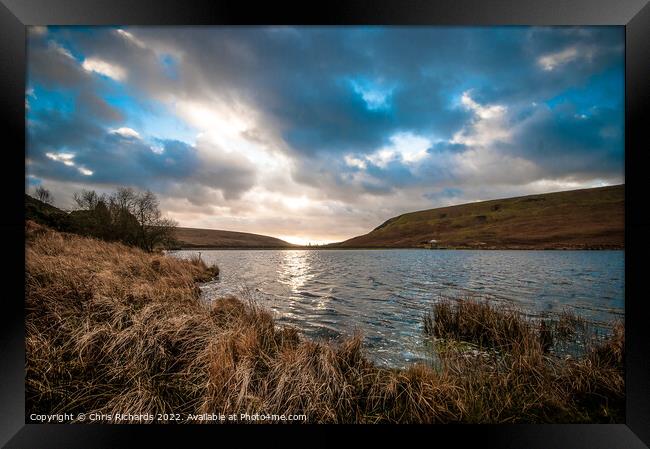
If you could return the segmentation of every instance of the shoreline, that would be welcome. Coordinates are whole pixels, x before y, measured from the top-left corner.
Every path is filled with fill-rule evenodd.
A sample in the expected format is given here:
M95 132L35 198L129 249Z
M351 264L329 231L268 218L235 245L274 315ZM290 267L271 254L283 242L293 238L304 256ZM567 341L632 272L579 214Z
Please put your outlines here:
M611 247L607 248L599 247L582 247L578 248L562 247L527 247L523 248L503 247L444 247L434 248L412 247L331 247L309 246L281 247L184 247L169 249L165 251L194 251L223 250L409 250L448 251L450 250L457 251L625 251L625 247Z

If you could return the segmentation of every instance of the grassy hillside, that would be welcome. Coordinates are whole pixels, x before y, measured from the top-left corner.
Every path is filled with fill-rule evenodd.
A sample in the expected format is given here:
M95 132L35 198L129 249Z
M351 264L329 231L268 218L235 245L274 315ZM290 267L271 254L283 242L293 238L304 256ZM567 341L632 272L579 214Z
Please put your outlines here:
M624 248L624 185L561 192L479 202L408 213L390 219L369 233L332 245L339 247L425 247L430 240L435 239L439 247L466 248L548 249L576 249L580 248L599 249Z
M72 221L68 213L51 205L25 194L25 218L61 231L69 231L72 227Z
M179 246L185 248L275 248L292 247L293 245L280 239L267 236L249 233L218 230L187 228L180 227L176 229L176 238L179 242Z

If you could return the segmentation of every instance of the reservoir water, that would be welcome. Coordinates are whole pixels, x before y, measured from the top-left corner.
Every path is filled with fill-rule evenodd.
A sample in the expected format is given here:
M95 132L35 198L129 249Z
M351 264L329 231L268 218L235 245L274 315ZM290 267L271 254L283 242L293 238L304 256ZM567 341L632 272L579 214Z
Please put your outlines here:
M263 306L272 311L278 323L294 326L307 336L316 339L328 339L352 335L356 330L362 333L368 356L378 363L390 366L400 366L426 358L426 348L422 321L423 313L438 299L445 296L478 296L518 306L532 316L542 316L566 309L570 309L598 326L624 317L624 251L518 251L414 250L201 250L201 257L208 264L217 263L221 270L219 278L204 285L202 289L205 299L212 300L230 294L252 297ZM197 255L197 250L170 251L174 257L188 258Z

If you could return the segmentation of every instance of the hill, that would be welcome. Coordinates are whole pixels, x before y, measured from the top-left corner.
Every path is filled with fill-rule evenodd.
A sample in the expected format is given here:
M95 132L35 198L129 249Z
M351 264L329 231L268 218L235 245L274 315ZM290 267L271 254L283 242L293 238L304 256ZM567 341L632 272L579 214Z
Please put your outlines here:
M277 238L249 233L218 230L179 227L174 230L177 243L177 247L186 248L285 248L294 247L294 245ZM83 234L80 223L86 211L74 211L70 213L25 194L25 218L59 231L73 232Z
M34 221L60 231L69 231L72 227L72 221L68 213L56 207L25 194L25 219Z
M280 239L263 235L249 233L218 230L178 227L175 234L180 247L187 248L284 248L293 247L294 245Z
M367 234L330 245L334 247L373 248L378 247L428 247L431 240L436 240L434 246L449 248L524 249L610 249L624 248L624 185L560 192L486 201L407 213L388 220Z

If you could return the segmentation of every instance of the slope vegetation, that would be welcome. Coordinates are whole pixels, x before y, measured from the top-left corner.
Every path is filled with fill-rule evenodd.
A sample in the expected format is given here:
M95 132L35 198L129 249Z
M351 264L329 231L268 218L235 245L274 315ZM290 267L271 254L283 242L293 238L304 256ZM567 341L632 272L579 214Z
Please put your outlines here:
M176 238L180 247L187 248L281 248L292 247L293 245L280 239L267 236L249 233L218 230L189 228L180 227L176 229Z
M339 247L428 247L431 240L435 240L434 246L451 248L556 249L611 249L624 247L624 185L561 192L479 202L408 213L389 219L369 233L332 245Z

